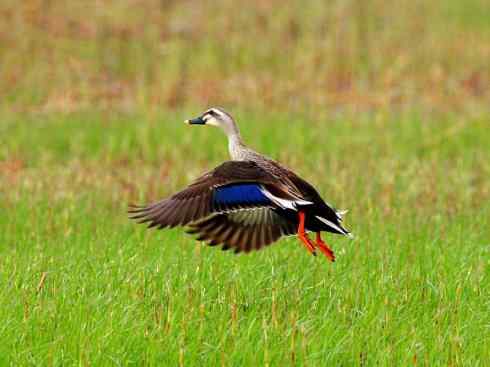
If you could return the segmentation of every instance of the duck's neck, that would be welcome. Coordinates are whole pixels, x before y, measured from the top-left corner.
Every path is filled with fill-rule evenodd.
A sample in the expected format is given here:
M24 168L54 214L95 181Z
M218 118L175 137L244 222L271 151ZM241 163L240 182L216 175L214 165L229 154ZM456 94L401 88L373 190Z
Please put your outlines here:
M235 132L231 134L227 134L228 138L228 145L229 153L233 161L234 160L244 160L245 156L246 148L238 131Z
M235 121L231 120L229 123L222 125L223 130L228 138L228 147L230 156L232 160L236 160L241 161L250 159L250 149L246 147L242 140L240 132L237 125Z

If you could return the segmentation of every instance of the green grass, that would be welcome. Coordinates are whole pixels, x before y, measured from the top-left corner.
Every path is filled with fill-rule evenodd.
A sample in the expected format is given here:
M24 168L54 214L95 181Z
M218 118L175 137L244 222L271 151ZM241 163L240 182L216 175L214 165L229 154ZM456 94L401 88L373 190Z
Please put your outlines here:
M166 0L86 2L7 0L0 3L0 144L0 366L226 365L393 366L487 366L490 362L490 147L489 120L490 92L488 0L393 1L302 1L250 0L244 8L229 0L200 2ZM345 223L357 237L352 241L333 235L326 237L338 256L335 264L308 255L295 238L287 238L261 252L238 256L203 246L179 230L150 232L126 219L127 204L157 200L182 188L205 171L228 159L225 138L217 129L185 126L182 121L212 105L222 105L238 118L245 140L258 150L283 162L316 185L328 202L350 210Z
M350 208L345 224L357 235L353 242L334 235L327 237L337 254L337 263L328 263L324 257L311 257L294 238L285 239L261 252L238 256L201 245L180 230L149 231L127 220L125 212L128 202L142 202L167 196L227 157L225 137L214 128L184 126L180 121L198 111L109 113L89 111L69 114L3 114L1 136L8 136L0 150L0 365L369 365L486 366L490 358L490 195L488 178L490 174L488 120L478 118L461 120L457 116L438 119L408 114L403 116L377 115L356 119L310 119L301 114L293 115L235 111L247 141L255 148L286 163L315 184L326 199L340 208Z

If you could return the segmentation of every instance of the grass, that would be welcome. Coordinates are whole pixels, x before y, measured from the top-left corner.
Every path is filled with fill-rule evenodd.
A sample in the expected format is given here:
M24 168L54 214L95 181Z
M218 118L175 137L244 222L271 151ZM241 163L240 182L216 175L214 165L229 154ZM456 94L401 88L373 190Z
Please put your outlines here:
M236 111L246 138L256 148L287 163L316 184L329 201L350 209L346 222L357 236L353 241L333 236L328 237L339 258L335 264L308 255L295 239L285 239L264 251L241 257L202 246L180 230L151 232L126 220L126 203L155 199L169 194L226 157L226 145L220 132L211 128L190 128L179 122L189 113L125 114L108 115L89 111L19 120L14 114L4 120L9 138L0 151L3 158L0 176L2 191L0 226L0 281L3 285L0 300L0 363L7 365L257 365L453 365L484 366L490 358L489 275L490 227L488 137L486 120L430 122L416 116L394 121L382 115L369 122L333 120L311 122L301 116L270 115L265 125L262 117L245 111Z
M490 135L488 131L490 91L488 3L484 0L450 1L300 1L252 0L238 9L234 1L136 1L72 2L27 0L20 3L7 0L0 3L0 70L0 365L158 366L169 365L486 366L490 360ZM222 105L238 118L245 140L260 151L279 160L316 185L326 199L340 209L350 209L345 225L357 236L352 241L333 235L326 237L338 256L335 265L309 255L293 237L260 252L241 257L204 246L180 230L150 231L127 220L127 203L143 203L170 195L227 158L225 139L217 129L186 126L180 122L212 105Z

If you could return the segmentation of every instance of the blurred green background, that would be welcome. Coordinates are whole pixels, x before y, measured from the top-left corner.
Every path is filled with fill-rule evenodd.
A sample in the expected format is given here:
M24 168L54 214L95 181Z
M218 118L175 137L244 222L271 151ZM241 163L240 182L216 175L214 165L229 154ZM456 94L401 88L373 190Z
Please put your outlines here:
M253 0L239 6L232 0L204 1L116 1L72 2L31 0L20 2L5 0L0 6L3 21L0 25L1 59L0 89L3 108L21 111L66 112L88 108L124 110L164 108L173 109L188 106L203 108L209 105L271 110L334 114L345 112L361 113L377 110L406 111L413 108L425 111L468 113L487 111L490 103L489 83L490 36L489 7L487 0L449 1L311 1L306 4L300 1Z
M490 5L487 0L450 1L297 1L253 0L240 4L230 0L202 1L5 1L0 2L0 326L0 365L152 365L186 365L488 366L490 358ZM185 126L182 121L212 106L222 106L236 117L247 144L279 160L313 183L326 200L340 209L350 209L345 225L357 236L353 242L333 235L326 238L338 255L335 265L308 255L293 237L261 251L243 257L203 246L181 230L148 231L126 219L127 203L145 203L169 195L228 158L225 138L217 129Z

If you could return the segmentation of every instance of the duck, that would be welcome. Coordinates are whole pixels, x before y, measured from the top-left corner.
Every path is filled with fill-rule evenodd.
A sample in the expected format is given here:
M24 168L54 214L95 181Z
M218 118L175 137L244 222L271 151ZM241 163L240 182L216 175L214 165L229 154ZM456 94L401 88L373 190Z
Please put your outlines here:
M222 108L214 107L207 110L197 117L184 121L191 126L212 126L220 128L227 136L230 159L201 176L184 189L162 200L144 206L130 205L129 217L139 223L146 223L149 228L163 229L177 227L185 227L187 232L196 236L196 240L204 242L210 246L219 246L224 250L232 249L236 253L248 253L254 250L259 250L277 241L282 237L295 235L309 253L316 256L318 250L325 255L328 260L334 262L336 258L333 250L322 238L322 231L352 238L352 234L342 224L345 211L339 211L323 200L314 186L278 162L255 151L244 144L237 124L232 116ZM314 233L314 240L309 237Z

